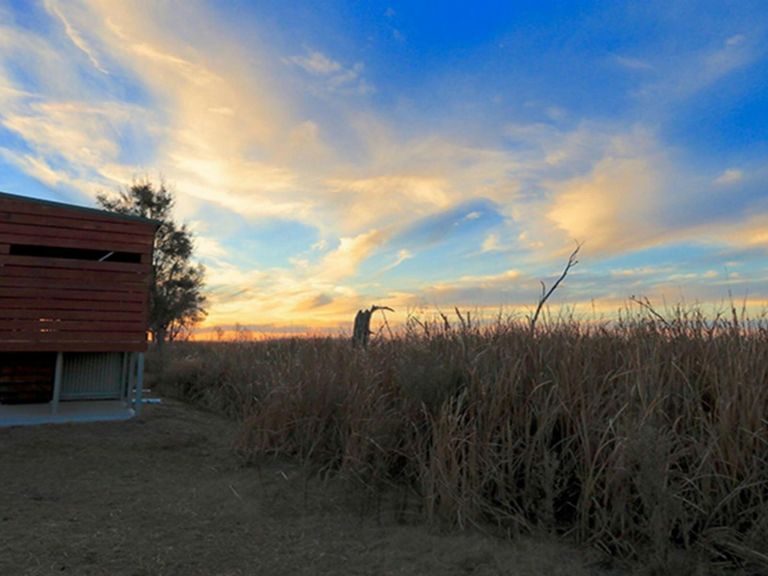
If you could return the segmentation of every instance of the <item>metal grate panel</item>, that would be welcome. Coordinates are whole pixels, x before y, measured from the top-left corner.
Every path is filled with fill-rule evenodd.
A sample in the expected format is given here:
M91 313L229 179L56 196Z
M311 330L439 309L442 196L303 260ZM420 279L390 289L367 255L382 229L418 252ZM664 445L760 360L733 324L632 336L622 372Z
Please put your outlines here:
M62 381L60 399L64 400L83 399L121 399L124 388L124 353L109 352L107 353L65 353L63 359Z

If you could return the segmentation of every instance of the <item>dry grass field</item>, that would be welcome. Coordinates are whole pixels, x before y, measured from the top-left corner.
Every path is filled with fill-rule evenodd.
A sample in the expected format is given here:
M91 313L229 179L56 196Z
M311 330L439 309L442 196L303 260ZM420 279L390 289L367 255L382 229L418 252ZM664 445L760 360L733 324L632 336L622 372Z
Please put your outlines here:
M296 462L265 460L246 468L231 447L237 425L219 416L167 399L161 406L150 405L139 419L123 422L0 428L0 576L62 575L93 576L396 575L544 575L607 576L618 572L597 568L601 556L545 540L525 538L509 543L475 533L449 534L395 519L392 506L386 503L377 511L342 478L310 478Z
M258 462L266 456L290 457L318 475L351 477L374 504L384 494L396 494L396 515L446 529L479 529L514 538L520 534L549 534L615 558L640 563L648 573L696 574L731 569L768 574L768 328L763 320L748 320L735 312L709 320L698 310L656 311L647 305L609 324L561 319L544 322L532 333L529 325L509 319L474 326L466 317L412 320L402 334L375 340L369 349L354 348L342 338L174 345L165 358L164 389L238 421L238 452L245 462Z
M563 321L543 322L533 334L525 324L507 321L475 326L467 319L412 322L403 334L373 341L367 350L333 338L255 342L176 343L167 348L162 367L157 356L149 357L148 380L155 392L183 399L148 406L140 418L125 422L0 429L0 575L88 574L120 575L373 574L645 575L768 574L768 330L763 322L738 319L707 321L700 313L679 311L673 314L626 317L611 325Z

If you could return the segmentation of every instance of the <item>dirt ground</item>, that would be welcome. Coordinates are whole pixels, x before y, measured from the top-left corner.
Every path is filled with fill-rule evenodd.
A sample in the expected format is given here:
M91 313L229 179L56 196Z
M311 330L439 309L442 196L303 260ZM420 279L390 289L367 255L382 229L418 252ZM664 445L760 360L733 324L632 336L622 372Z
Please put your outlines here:
M64 574L89 575L344 575L606 575L620 572L597 568L598 555L542 540L524 539L509 543L479 534L442 534L425 526L397 523L393 507L377 513L342 480L309 479L297 465L271 461L255 467L242 467L231 446L235 425L219 417L165 398L162 405L148 405L140 418L125 422L0 428L0 576Z

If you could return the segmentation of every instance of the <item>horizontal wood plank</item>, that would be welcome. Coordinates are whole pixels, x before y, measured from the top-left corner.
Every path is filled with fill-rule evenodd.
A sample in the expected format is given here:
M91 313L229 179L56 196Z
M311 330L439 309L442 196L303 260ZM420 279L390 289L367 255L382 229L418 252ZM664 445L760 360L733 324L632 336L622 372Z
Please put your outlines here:
M0 352L135 352L142 352L146 351L148 347L147 342L130 341L118 342L105 342L101 341L85 342L38 342L26 340L17 340L15 341L0 341Z
M21 237L64 239L78 240L98 246L102 244L117 243L137 247L136 252L148 251L153 245L154 237L148 234L136 235L130 235L120 231L100 231L84 230L77 228L68 228L43 225L25 225L9 224L0 220L0 237L10 237L14 238ZM19 244L28 243L20 240L13 240L8 242Z
M83 290L96 291L128 292L145 294L149 283L136 281L128 282L117 282L108 278L102 278L87 280L80 278L58 278L34 277L20 277L0 275L0 288L14 288L18 290L44 289L53 290L74 290L79 289Z
M148 290L151 280L151 257L157 223L63 205L48 204L31 199L0 196L0 353L0 358L19 358L23 353L82 352L120 352L145 351L147 347ZM137 253L138 263L116 262L67 258L11 255L12 245L49 246L57 248ZM72 256L89 257L88 252L71 252ZM34 372L13 377L35 377ZM0 363L0 374L8 375Z
M33 333L0 331L0 339L5 342L14 341L55 342L91 342L138 341L142 341L146 339L145 333L141 331L119 333L119 332L83 331L61 332L37 332Z
M43 257L0 255L0 267L10 265L21 267L22 266L43 267L57 269L91 270L100 271L132 272L137 273L149 273L151 269L151 264L147 263L135 263L105 262Z
M147 308L145 302L126 302L104 301L82 300L63 300L59 299L37 300L24 300L17 298L8 298L0 297L0 310L5 309L17 309L21 307L30 310L47 311L52 315L61 310L76 310L87 311L96 310L104 312L132 312L144 314Z
M143 291L109 291L96 288L92 290L73 289L60 287L48 288L14 287L0 287L0 300L11 299L21 299L26 301L47 300L65 301L76 300L84 300L129 303L143 303L146 297Z
M39 226L50 226L91 231L116 233L143 238L154 236L154 227L140 222L134 222L119 220L87 220L69 217L63 214L57 215L50 214L46 215L29 214L15 211L0 211L0 228L5 224Z
M16 369L12 366L8 366L7 369L0 370L0 382L20 382L31 381L37 379L45 378L49 374L50 369L46 367L34 370L23 365Z
M20 280L29 279L44 279L53 283L59 280L80 280L93 283L138 284L145 287L149 286L151 278L150 274L146 272L119 272L104 270L82 270L28 266L5 265L0 268L0 277L7 278L16 278Z
M146 332L146 324L140 321L116 321L100 319L87 321L81 320L43 319L15 319L4 319L0 324L0 332L26 331L33 332L43 331L70 332L86 331L95 332Z
M64 206L44 204L37 202L32 199L16 199L2 197L0 201L0 213L5 212L80 220L86 222L91 222L113 224L124 224L154 231L155 226L152 222L148 222L103 211L93 211L75 206Z
M115 238L98 240L91 238L87 235L74 233L68 236L59 236L55 237L42 235L25 235L9 233L0 229L0 242L11 244L35 246L53 246L61 248L100 250L106 253L111 251L141 254L150 251L151 247L144 244L128 243Z
M49 321L62 320L80 321L103 320L106 318L118 322L138 322L145 323L145 317L143 310L139 312L119 311L110 311L107 316L103 311L90 309L80 310L67 309L59 310L45 310L9 308L0 308L0 322L4 322L12 320L35 319L44 319Z

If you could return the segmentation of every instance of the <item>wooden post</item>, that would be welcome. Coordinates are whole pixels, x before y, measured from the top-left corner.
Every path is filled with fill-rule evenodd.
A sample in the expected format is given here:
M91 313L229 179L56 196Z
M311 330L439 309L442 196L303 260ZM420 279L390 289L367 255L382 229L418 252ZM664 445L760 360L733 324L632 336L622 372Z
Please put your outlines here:
M51 413L55 414L58 412L63 372L63 352L58 352L56 357L53 392L51 404Z
M136 376L136 352L129 352L128 357L127 388L129 392L128 399L129 405L133 407L135 414L136 404L136 392L135 388Z
M121 401L127 406L129 406L131 401L131 392L128 385L129 363L129 352L122 352L121 355L121 385Z
M353 347L361 346L366 349L371 335L370 325L371 315L378 310L386 310L394 312L390 307L373 305L370 310L359 310L355 316L352 340Z
M144 356L140 351L137 358L135 386L136 390L135 395L134 413L137 417L140 414L142 405L143 389Z

